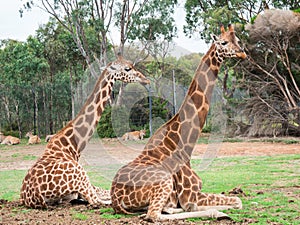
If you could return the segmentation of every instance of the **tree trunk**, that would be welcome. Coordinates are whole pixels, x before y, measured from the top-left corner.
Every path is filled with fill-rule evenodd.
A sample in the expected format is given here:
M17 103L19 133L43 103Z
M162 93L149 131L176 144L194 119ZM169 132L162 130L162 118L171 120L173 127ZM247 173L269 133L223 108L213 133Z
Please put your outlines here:
M72 66L70 66L69 69L70 80L70 84L71 100L71 113L72 119L75 118L75 100L73 88L73 77L72 70Z
M48 133L49 127L49 119L47 109L47 102L46 104L47 100L46 97L45 88L43 88L42 93L43 104L44 116L45 120L43 121L44 125L43 124L44 128L44 131L43 131L45 135L45 137Z
M16 113L16 118L18 127L19 137L20 138L22 137L21 126L21 121L19 109L19 105L18 101L14 101Z

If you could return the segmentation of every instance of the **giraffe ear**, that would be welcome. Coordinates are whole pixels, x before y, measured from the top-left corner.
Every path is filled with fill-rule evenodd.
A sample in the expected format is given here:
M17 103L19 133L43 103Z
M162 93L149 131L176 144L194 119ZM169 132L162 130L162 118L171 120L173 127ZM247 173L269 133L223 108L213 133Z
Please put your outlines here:
M228 27L230 32L234 32L234 26L231 24L229 24Z
M219 37L213 34L211 34L211 39L212 37L213 42L215 42L219 40Z
M220 27L221 32L222 34L226 33L223 23Z

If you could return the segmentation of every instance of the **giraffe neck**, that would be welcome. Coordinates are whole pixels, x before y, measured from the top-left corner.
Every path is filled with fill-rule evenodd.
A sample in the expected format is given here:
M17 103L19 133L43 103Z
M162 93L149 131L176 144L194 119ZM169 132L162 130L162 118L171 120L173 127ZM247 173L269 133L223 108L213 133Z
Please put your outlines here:
M54 139L49 145L50 147L53 143L59 146L59 143L55 141L59 138L59 142L66 148L60 148L73 158L78 160L81 152L85 147L90 138L91 138L100 119L106 103L110 97L110 96L115 79L110 75L108 73L105 69L100 76L95 86L93 91L90 95L81 109L77 116L64 127Z
M186 163L190 158L195 144L204 125L209 108L210 101L215 83L217 78L218 72L223 59L216 54L216 46L213 44L210 49L200 62L191 83L187 94L177 114L170 120L157 130L146 145L140 156L135 159L135 162L158 163L175 160L180 160ZM170 165L174 165L179 163L167 163Z

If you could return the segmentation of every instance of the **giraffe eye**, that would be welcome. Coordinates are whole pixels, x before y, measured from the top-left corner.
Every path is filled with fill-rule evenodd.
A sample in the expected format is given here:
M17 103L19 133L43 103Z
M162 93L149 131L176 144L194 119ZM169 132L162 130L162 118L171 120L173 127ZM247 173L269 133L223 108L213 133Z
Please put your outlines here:
M125 71L128 72L133 68L127 67L125 67Z
M220 43L224 46L228 44L228 41L223 41Z

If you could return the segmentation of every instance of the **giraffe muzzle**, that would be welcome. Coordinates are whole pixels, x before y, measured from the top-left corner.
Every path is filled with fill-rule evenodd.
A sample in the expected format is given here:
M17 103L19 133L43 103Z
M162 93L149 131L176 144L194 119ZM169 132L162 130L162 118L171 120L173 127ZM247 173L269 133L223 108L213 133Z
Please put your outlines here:
M149 84L150 84L150 80L144 77L139 77L139 78L138 82L144 85Z
M236 55L238 58L244 59L248 56L242 51L241 52L237 52Z

